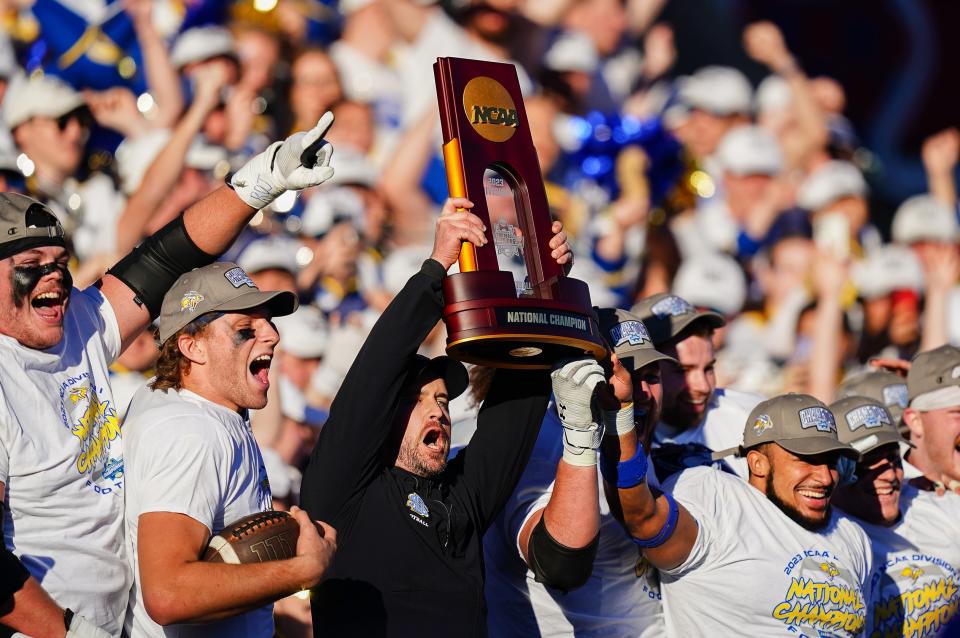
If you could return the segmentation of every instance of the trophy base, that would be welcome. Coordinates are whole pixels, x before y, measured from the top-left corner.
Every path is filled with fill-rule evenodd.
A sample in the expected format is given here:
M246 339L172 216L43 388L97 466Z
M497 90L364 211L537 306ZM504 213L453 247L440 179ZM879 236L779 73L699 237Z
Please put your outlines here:
M566 277L559 282L562 301L555 299L497 296L489 295L495 290L502 295L514 287L510 273L478 271L451 275L444 282L445 296L449 302L444 311L444 321L448 330L447 355L465 362L501 368L524 369L549 369L560 360L590 356L600 360L607 356L607 350L600 336L595 313L590 305L586 284Z

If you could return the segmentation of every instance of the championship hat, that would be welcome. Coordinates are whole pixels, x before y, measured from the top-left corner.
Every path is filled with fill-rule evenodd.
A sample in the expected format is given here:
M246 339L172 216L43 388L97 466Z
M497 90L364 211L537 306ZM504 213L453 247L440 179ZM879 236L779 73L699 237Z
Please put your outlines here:
M223 27L210 25L212 26L195 27L182 32L174 42L170 55L170 62L178 70L191 63L202 62L219 57L227 57L236 59L234 40L229 30Z
M764 128L753 125L742 125L732 129L721 139L715 154L715 159L725 172L738 176L762 175L767 176L775 176L783 170L784 159L777 139Z
M833 403L829 406L837 425L837 436L840 441L849 445L862 457L874 450L885 445L898 444L904 441L899 432L893 417L886 407L874 399L862 396L849 396Z
M952 407L960 405L960 349L950 345L945 345L938 348L917 354L912 361L907 378L908 397L910 402L909 407L919 411L926 411Z
M25 250L43 246L65 246L64 233L62 226L52 211L45 205L24 195L10 192L0 193L0 259L5 259Z
M837 394L838 400L854 396L867 397L883 404L893 417L895 425L901 422L903 410L908 406L908 394L906 380L897 374L883 370L874 370L853 375L844 380L838 389Z
M748 450L764 443L776 443L793 454L807 456L836 451L856 458L857 451L838 438L837 425L833 413L825 404L814 397L806 394L789 393L766 400L758 404L749 415L744 428L742 446L714 453L714 460L733 455L745 456Z
M297 309L298 301L295 295L288 291L261 292L243 269L231 262L217 262L182 275L164 296L159 319L159 338L162 343L193 321L206 314L214 312L234 312L252 309L265 304L273 316L289 315Z
M636 316L622 309L604 308L597 308L600 331L610 348L624 367L632 372L658 361L668 361L676 363L675 359L656 350L650 334L643 322Z
M859 169L851 163L838 160L831 160L820 166L806 178L797 191L797 202L799 206L811 211L815 211L825 208L836 201L845 197L865 197L868 191L868 186Z
M328 324L321 310L314 306L308 305L303 305L290 315L279 317L274 322L280 334L280 347L286 353L302 359L318 359L324 356L329 338L329 329Z
M711 252L693 256L682 261L673 282L673 293L698 307L712 309L726 316L734 316L742 309L747 293L747 283L743 269L737 261L727 254Z
M733 67L715 66L708 66L700 69L680 84L679 93L681 102L693 109L703 110L720 117L741 114L750 114L752 106L753 91L749 81L743 73Z
M630 311L642 321L649 331L655 345L660 345L676 337L684 330L696 322L701 322L709 328L714 329L724 326L726 322L721 314L707 310L698 310L684 298L668 293L659 293L641 300Z

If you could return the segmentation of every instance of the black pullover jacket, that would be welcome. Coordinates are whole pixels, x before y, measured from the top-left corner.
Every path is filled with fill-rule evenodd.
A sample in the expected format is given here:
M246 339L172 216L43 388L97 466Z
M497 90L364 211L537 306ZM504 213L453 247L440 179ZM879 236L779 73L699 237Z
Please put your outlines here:
M478 428L469 445L450 461L440 477L422 478L393 466L398 440L391 433L410 362L418 347L440 318L444 304L441 285L446 273L438 262L428 259L381 315L344 380L303 477L301 501L311 517L331 524L338 532L338 551L325 579L313 592L312 605L314 636L376 637L381 636L486 636L482 536L512 493L530 456L551 392L548 372L498 370L478 417Z

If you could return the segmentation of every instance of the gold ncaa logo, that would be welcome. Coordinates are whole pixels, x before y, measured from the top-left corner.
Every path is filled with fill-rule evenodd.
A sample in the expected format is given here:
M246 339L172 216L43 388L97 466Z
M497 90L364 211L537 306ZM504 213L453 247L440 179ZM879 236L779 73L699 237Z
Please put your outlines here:
M474 78L468 82L463 91L463 103L465 112L474 130L485 139L495 142L505 142L513 136L519 125L518 113L509 92L498 82L488 77L482 76Z

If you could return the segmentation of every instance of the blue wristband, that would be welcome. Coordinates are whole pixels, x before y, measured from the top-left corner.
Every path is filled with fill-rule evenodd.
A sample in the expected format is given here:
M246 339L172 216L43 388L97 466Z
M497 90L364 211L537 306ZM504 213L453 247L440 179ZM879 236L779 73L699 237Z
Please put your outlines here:
M631 459L614 464L612 460L603 457L600 466L602 476L609 484L615 484L618 489L628 489L639 485L645 478L648 466L645 450L638 441L636 453Z
M645 548L654 548L658 547L667 541L675 530L679 515L679 509L675 500L669 493L662 494L666 498L668 505L668 518L661 530L653 537L648 539L641 539L631 536L630 537L633 542L640 547Z

